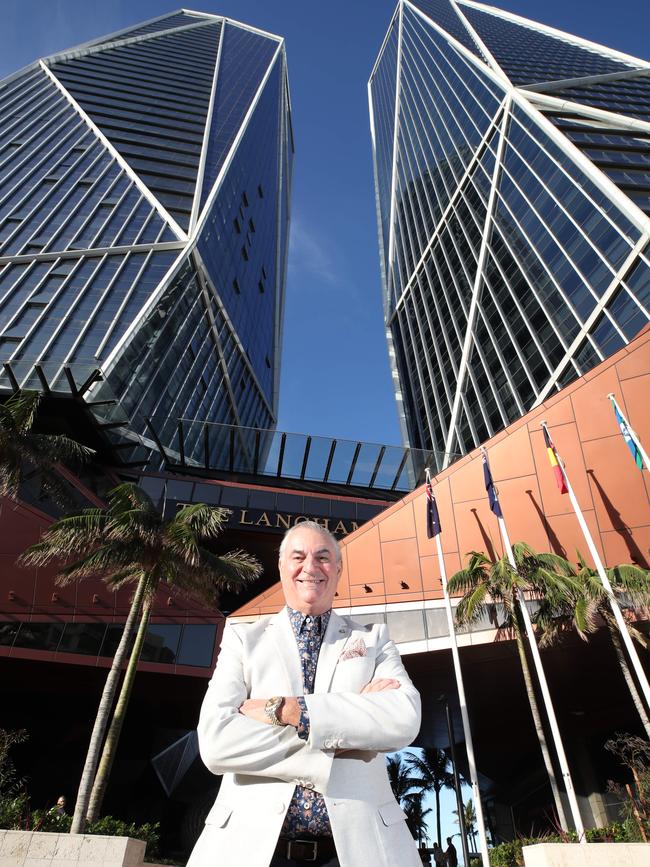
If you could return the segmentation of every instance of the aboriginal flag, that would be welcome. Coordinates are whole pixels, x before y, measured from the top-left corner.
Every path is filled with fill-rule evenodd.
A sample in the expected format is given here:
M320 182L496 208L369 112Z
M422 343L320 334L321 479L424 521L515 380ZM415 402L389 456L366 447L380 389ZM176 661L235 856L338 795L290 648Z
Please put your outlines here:
M547 427L542 427L543 431L549 462L553 470L558 488L561 494L569 493L566 485L565 478L561 467L560 467L554 445L546 428Z
M434 537L441 533L441 526L435 498L433 492L430 477L427 470L426 479L426 509L427 531L427 536L429 539Z

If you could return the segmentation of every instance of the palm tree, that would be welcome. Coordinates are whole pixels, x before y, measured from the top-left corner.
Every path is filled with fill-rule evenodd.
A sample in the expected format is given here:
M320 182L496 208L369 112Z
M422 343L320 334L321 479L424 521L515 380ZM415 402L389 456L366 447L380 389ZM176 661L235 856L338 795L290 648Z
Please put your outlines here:
M476 840L477 831L476 820L476 813L473 801L470 797L464 807L463 813L465 829L471 841L473 851L477 853ZM456 823L460 826L460 822L458 818L458 811L457 809L452 812L457 816Z
M454 785L453 775L450 770L450 760L445 751L437 748L423 748L421 756L409 752L405 753L407 765L410 771L418 774L419 779L415 778L415 784L420 787L422 791L430 791L434 793L436 806L436 824L437 842L441 847L441 828L440 793L443 788L453 789Z
M521 593L527 592L539 600L550 595L562 596L577 592L577 580L570 564L563 557L548 553L537 553L523 543L515 543L512 548L517 570L513 569L505 556L493 563L483 552L471 552L468 566L451 577L449 581L449 594L464 593L456 610L457 624L468 624L476 621L487 613L487 605L492 601L503 613L503 622L497 625L499 632L515 639L534 725L551 787L558 818L563 829L568 827L535 693L524 640L525 627L518 600Z
M393 793L397 801L402 804L409 795L413 793L414 788L419 787L420 779L414 778L410 774L410 769L403 762L399 754L395 754L387 757L386 761L389 780Z
M650 719L629 666L618 626L612 612L609 595L602 584L596 570L589 566L578 551L577 588L567 594L545 599L536 617L536 622L543 631L540 647L554 644L567 630L575 630L584 641L598 627L597 616L605 623L627 686L647 735L650 740ZM618 603L623 612L632 612L638 608L647 609L650 604L650 572L634 564L622 564L607 570L608 577ZM646 649L650 648L649 639L628 620L627 627L631 637Z
M57 465L63 463L82 463L88 460L94 451L63 435L37 433L33 430L42 394L35 391L18 391L0 405L0 496L17 497L21 481L25 478L25 468L29 467L32 472L40 475L43 490L57 502L65 504L70 500L62 478L56 471Z
M417 841L418 846L422 846L427 836L428 827L426 819L432 808L423 809L423 801L424 791L416 794L412 794L406 797L402 805L406 818L406 822L413 837Z
M62 518L54 523L39 543L28 549L19 559L26 564L43 565L57 560L69 564L58 572L57 581L61 584L88 577L102 577L114 591L128 584L135 584L135 591L123 633L106 681L95 721L75 807L71 833L81 833L89 817L97 817L124 717L155 592L161 583L174 587L182 593L197 595L209 604L215 605L220 591L238 589L259 575L262 568L256 559L240 550L218 557L205 548L205 543L219 536L229 511L198 504L180 509L172 519L165 521L148 496L136 484L124 483L109 492L107 509L85 509L82 513ZM97 770L102 743L135 623L141 612L141 621L102 758L101 773ZM91 789L94 804L90 809Z

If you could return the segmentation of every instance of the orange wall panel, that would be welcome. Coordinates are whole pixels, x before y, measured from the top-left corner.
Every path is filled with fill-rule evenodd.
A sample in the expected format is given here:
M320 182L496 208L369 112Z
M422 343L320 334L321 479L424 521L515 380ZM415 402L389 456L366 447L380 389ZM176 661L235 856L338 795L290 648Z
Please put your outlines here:
M378 523L380 539L382 543L390 542L396 540L414 538L416 534L413 507L413 503L408 503L396 509L391 508L386 516L382 515L382 520Z
M515 478L522 476L533 476L535 472L535 466L528 429L522 426L512 434L491 447L489 459L492 476L501 480Z
M637 468L621 435L617 434L612 437L603 438L583 443L589 481L592 489L592 498L601 531L646 525L650 524L650 504L647 499L642 471Z
M605 370L574 393L571 399L580 436L582 442L618 432L613 409L610 401L607 396L610 392L618 393L619 389L619 382L615 365Z
M416 541L413 539L391 541L382 544L383 573L386 593L392 594L411 591L412 592L422 591L422 582L419 553ZM408 586L401 587L402 582Z
M346 554L351 586L366 583L381 582L383 578L383 570L379 530L377 526L366 525L354 534L354 539L346 548Z

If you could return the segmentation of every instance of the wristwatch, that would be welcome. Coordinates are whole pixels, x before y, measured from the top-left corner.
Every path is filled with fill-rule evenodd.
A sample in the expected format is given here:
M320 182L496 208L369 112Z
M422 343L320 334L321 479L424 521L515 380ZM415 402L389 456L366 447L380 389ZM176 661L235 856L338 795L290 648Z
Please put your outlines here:
M271 724L277 726L282 726L283 724L279 719L277 715L284 701L284 696L276 696L268 699L264 708L264 712Z

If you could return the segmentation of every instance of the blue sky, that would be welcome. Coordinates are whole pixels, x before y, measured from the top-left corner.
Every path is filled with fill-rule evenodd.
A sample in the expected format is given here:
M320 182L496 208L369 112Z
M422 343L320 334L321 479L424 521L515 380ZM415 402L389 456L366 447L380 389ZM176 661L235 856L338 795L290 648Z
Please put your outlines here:
M278 429L392 444L400 439L383 330L373 181L367 103L367 80L394 8L393 0L199 0L191 8L224 14L286 37L297 151L294 172L293 218ZM1 0L3 26L0 31L0 78L39 57L180 7L177 0ZM635 55L648 58L647 35L650 22L647 0L620 0L616 4L579 0L501 0L496 5ZM444 835L457 831L452 822L453 797L450 792L444 799Z

